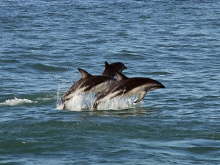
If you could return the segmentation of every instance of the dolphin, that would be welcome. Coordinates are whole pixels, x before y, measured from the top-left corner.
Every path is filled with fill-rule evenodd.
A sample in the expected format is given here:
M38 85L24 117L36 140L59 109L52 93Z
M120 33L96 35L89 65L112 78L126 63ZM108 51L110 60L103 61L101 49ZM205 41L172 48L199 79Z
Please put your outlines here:
M93 109L96 110L99 104L108 100L118 97L127 96L125 97L133 96L137 96L137 99L133 102L136 103L142 101L145 96L147 92L157 89L161 88L165 88L165 86L161 83L158 81L148 78L141 77L137 77L129 78L124 75L123 74L118 72L117 74L116 72L116 78L118 83L110 88L109 89L108 91L103 92L98 95L93 105Z
M121 73L124 69L128 69L127 68L123 63L119 62L111 63L110 65L106 60L105 62L105 68L102 74L104 76L106 76L114 78L114 77L116 73L117 72Z
M78 68L78 70L81 74L81 79L75 82L63 96L62 95L61 101L64 105L64 109L65 107L65 102L69 100L77 93L92 93L96 94L102 92L102 91L106 91L109 86L112 86L110 85L116 82L116 81L114 78L116 72L121 72L125 69L127 68L124 64L119 62L110 64L109 65L106 61L105 64L105 69L103 73L103 75L93 75L84 70L80 68Z

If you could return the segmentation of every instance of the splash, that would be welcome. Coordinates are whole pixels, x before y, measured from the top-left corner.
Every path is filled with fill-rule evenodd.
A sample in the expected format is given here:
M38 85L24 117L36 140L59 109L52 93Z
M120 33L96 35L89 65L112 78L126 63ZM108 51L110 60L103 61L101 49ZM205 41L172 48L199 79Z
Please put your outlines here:
M120 96L122 97L117 97L112 99L105 102L100 103L98 106L98 110L119 110L133 108L140 105L133 102L137 99L136 98L135 96L130 97Z
M61 110L64 109L64 108L72 111L77 111L90 110L95 100L95 98L94 94L77 93L73 95L72 96L70 100L69 98L69 100L65 102L65 108L63 104L63 103L60 102L62 101L58 101L57 105L57 109ZM61 100L60 98L59 100Z
M60 110L67 109L65 110L76 111L93 111L93 105L96 99L95 94L75 93L71 98L71 99L65 102L65 108L64 105L60 100L57 104L57 109ZM135 104L134 101L137 98L135 97L116 97L116 98L109 100L105 102L100 103L97 110L119 110L132 108L137 106L140 104Z
M0 105L4 105L13 106L23 104L32 103L36 103L36 101L34 101L27 99L23 98L25 99L20 99L15 97L14 99L8 99L5 101L0 103Z

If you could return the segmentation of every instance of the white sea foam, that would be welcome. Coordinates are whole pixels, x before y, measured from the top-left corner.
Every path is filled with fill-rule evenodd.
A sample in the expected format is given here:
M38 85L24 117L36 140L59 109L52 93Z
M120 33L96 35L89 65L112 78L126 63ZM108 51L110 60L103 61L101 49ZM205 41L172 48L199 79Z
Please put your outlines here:
M125 109L132 108L138 105L139 104L135 104L134 102L136 97L127 97L121 96L123 97L116 97L110 100L104 101L106 102L102 102L98 105L97 109L98 107L98 110L120 110Z
M10 99L8 99L3 102L0 103L0 105L4 105L13 106L21 104L34 103L36 103L36 101L34 101L27 99L23 98L25 99L21 99L14 97L16 98Z
M65 109L73 111L77 111L90 110L94 102L95 98L96 97L92 94L83 94L77 93L73 95L72 96L67 102L66 100L65 105ZM63 104L58 102L57 105L57 109L62 110L64 107L64 105Z
M39 97L34 100L41 101L48 101L54 99L54 97L47 97L41 98L43 97Z
M92 111L93 109L93 105L95 101L96 98L94 94L81 94L77 93L72 96L71 99L65 102L65 106L60 102L57 103L57 108L58 110L62 110L65 108L66 110L75 111L84 111L84 110L88 111ZM135 97L116 97L116 98L103 102L98 105L97 110L118 110L131 108L137 105L135 104L134 103Z

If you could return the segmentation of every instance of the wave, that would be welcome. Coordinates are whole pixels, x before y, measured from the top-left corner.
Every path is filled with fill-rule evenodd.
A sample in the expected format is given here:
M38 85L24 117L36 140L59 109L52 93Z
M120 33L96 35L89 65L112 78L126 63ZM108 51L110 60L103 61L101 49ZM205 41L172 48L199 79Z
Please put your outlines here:
M0 63L10 63L8 64L13 63L18 63L20 61L16 60L6 59L2 59L1 58Z
M23 98L25 99L21 99L14 97L16 98L10 99L8 99L3 102L0 103L0 105L4 105L13 106L23 104L33 103L37 103L37 101L33 101L28 99Z
M53 72L63 72L69 70L67 68L54 66L50 65L41 64L37 63L39 64L34 64L30 65L30 67L36 70L42 71Z

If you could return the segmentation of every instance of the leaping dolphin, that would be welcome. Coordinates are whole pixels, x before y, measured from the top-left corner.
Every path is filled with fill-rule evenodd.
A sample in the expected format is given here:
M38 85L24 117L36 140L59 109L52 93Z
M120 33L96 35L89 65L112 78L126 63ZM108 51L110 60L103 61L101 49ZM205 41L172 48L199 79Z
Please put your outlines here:
M65 92L61 100L64 106L63 108L65 108L65 102L69 100L77 93L88 93L90 92L96 94L103 91L106 91L109 86L112 86L109 84L115 83L116 80L113 77L115 76L116 72L122 72L126 67L124 64L119 62L110 64L109 65L106 61L105 64L105 69L103 73L103 75L92 75L86 71L80 68L78 68L78 69L81 74L81 79L75 82L66 93Z
M104 92L98 95L93 105L93 109L96 110L99 104L108 100L110 100L116 97L124 96L128 97L129 96L137 96L138 98L133 102L136 103L142 101L145 96L147 92L157 89L161 88L165 88L165 86L161 83L155 80L149 78L137 77L129 78L124 75L121 73L116 73L116 78L118 81L118 83L111 88L106 92Z

